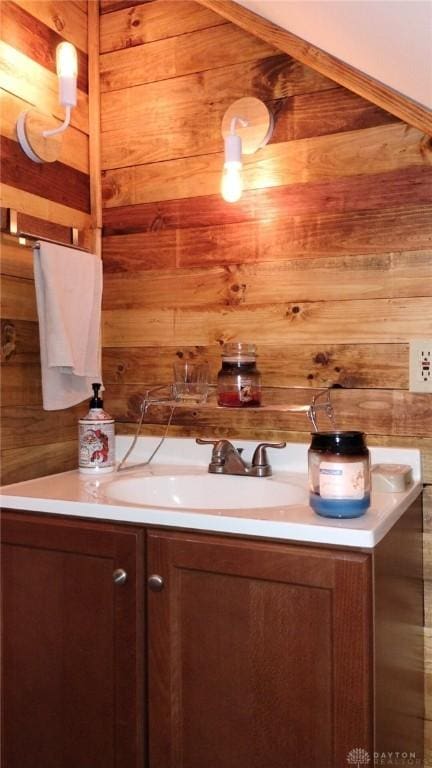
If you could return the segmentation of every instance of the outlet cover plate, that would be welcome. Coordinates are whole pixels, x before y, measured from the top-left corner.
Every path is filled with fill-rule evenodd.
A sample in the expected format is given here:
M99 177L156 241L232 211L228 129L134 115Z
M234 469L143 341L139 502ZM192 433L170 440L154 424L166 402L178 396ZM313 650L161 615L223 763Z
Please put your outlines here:
M409 390L412 392L427 393L432 393L432 338L428 339L416 339L410 340L409 347Z

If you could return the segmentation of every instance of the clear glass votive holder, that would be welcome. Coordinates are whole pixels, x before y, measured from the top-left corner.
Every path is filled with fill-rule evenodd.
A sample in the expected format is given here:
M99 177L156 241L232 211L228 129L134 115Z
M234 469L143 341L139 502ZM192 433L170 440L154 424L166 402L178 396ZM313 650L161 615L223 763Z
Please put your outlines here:
M174 362L173 369L174 380L173 383L173 394L176 401L199 403L204 403L207 399L209 388L209 367L207 363L190 361L179 361Z

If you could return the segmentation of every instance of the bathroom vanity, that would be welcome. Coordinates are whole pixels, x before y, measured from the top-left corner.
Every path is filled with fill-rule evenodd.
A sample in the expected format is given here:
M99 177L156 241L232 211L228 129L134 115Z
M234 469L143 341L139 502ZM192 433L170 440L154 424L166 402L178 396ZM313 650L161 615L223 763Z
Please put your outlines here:
M399 751L414 754L420 766L423 747L423 626L421 481L418 452L372 449L372 460L410 463L414 470L414 485L400 494L375 494L370 512L358 520L328 521L317 517L308 506L305 470L306 446L291 446L273 456L274 477L239 479L255 485L257 502L236 500L222 486L227 478L211 478L221 484L220 499L213 485L206 507L198 507L192 490L186 507L178 490L190 486L207 489L208 451L187 440L168 440L153 465L129 475L90 479L71 472L3 488L2 546L4 626L4 764L8 768L273 768L340 768L349 764L351 750L370 754ZM272 498L272 484L287 484L287 505L274 502L265 508L264 498ZM171 501L154 495L174 483ZM151 439L141 439L142 458L151 453ZM145 494L145 478L152 480L153 503Z

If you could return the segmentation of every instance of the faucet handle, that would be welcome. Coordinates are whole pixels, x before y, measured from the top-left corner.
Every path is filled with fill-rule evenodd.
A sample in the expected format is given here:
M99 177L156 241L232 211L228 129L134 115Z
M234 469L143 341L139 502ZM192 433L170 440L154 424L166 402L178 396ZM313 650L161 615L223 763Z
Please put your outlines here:
M221 440L217 439L216 440L208 439L196 438L195 442L200 445L210 444L215 446Z
M281 442L279 443L260 443L256 448L252 460L252 467L262 467L269 466L266 450L266 448L276 448L280 449L286 447L286 442Z

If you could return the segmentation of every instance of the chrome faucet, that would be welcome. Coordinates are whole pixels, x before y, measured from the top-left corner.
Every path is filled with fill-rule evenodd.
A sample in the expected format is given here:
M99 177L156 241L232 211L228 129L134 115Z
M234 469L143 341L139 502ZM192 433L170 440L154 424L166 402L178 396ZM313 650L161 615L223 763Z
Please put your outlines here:
M210 473L260 477L269 477L272 473L272 469L267 457L266 448L284 448L287 442L275 443L261 443L256 447L251 463L245 462L242 458L241 454L243 449L236 449L231 442L225 439L213 440L209 440L197 438L196 443L201 445L210 444L214 446L211 459L208 470Z

